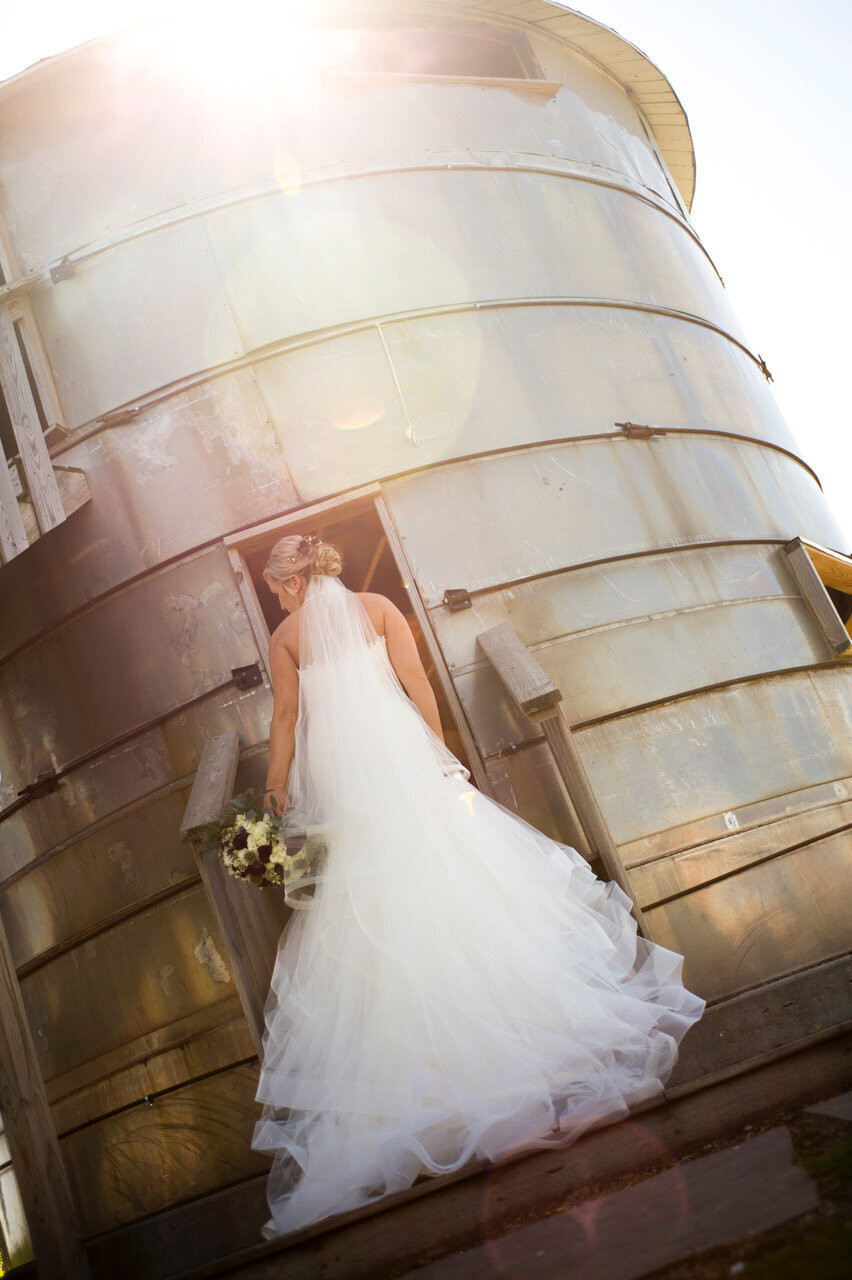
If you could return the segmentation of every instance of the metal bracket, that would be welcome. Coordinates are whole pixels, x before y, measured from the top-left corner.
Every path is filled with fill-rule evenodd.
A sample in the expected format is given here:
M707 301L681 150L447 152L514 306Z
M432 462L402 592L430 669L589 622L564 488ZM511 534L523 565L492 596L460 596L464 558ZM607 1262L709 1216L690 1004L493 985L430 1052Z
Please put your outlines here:
M59 790L59 781L54 770L37 775L35 781L30 783L17 793L19 798L36 799Z
M241 690L255 687L263 684L263 677L258 662L247 666L232 669L231 672L236 687Z
M472 607L472 601L469 593L467 589L462 588L460 589L446 589L443 598L442 603L447 606L452 611L458 611Z
M67 255L66 255L57 266L50 268L50 276L52 281L56 283L71 277L75 274L75 267Z
M622 431L625 436L630 439L648 439L655 436L663 436L668 433L663 429L657 428L642 424L638 424L630 422L614 423L614 425Z

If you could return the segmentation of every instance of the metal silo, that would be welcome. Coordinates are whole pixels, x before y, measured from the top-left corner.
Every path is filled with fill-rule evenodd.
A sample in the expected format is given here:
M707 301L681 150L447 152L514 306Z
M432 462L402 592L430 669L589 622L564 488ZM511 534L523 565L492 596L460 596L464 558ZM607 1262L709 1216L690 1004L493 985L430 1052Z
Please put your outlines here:
M242 930L249 987L239 993L193 854L177 834L203 743L228 729L240 732L242 784L262 778L272 696L264 664L269 611L258 575L267 547L290 528L321 530L348 554L347 585L390 593L412 617L440 695L449 739L482 788L555 836L572 837L575 818L538 727L514 708L476 642L480 632L508 620L557 685L593 787L654 939L685 953L687 983L724 1010L752 990L798 1002L781 1039L805 1039L846 952L852 770L848 637L852 568L817 481L778 415L761 362L743 338L716 269L688 220L695 171L686 116L662 73L615 33L554 3L357 3L304 6L285 60L255 61L252 74L204 82L167 27L133 30L51 58L0 86L0 364L10 481L0 480L3 559L0 911L93 1267L128 1274L160 1230L196 1240L217 1218L218 1194L253 1204L266 1164L249 1149L257 1061L246 1008L261 1002L282 912L252 891L226 890Z

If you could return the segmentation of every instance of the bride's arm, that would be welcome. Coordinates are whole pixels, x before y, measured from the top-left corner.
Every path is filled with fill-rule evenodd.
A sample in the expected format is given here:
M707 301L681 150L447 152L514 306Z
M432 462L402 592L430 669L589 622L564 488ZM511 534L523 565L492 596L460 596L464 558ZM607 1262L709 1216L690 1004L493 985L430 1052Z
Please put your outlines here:
M427 724L440 739L444 740L436 699L422 664L413 634L403 614L390 600L385 600L384 620L388 654L391 663L405 691Z
M298 714L299 690L298 667L284 644L273 637L270 647L270 668L274 698L274 707L270 727L270 751L266 785L267 802L275 801L282 810L286 806L287 798L286 787L294 752L296 723Z

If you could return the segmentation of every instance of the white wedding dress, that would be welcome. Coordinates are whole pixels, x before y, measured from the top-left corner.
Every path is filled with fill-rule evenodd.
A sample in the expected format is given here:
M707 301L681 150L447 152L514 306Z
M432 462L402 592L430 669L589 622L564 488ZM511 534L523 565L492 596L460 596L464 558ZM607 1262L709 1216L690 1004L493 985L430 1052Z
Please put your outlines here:
M300 612L300 707L288 794L310 826L323 831L329 852L315 878L314 898L300 902L300 885L289 891L296 910L281 938L267 1009L258 1099L264 1108L251 1145L275 1155L267 1189L272 1217L263 1234L275 1236L410 1186L419 1175L446 1173L477 1157L493 1159L529 1147L568 1143L595 1124L625 1115L631 1105L659 1093L676 1059L678 1041L703 1012L703 1001L681 986L681 956L637 937L627 897L616 885L598 882L579 853L549 838L472 787L462 766L426 725L404 692L359 599L336 578L313 577Z

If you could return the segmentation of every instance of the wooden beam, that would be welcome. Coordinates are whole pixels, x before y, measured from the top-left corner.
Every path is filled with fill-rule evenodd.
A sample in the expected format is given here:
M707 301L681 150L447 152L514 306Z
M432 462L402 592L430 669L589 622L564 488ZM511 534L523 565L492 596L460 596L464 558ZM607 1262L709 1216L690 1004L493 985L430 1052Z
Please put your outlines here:
M0 378L29 490L42 533L64 521L65 513L23 359L19 348L13 320L7 308L0 307Z
M3 562L7 562L28 548L30 545L9 470L9 464L0 445L0 552Z
M270 633L263 610L257 595L245 557L236 548L228 547L227 552L256 642L261 660L269 674L269 653Z
M802 540L797 538L783 547L789 568L805 601L808 606L834 657L847 653L852 647L852 639L833 603Z
M4 1039L0 1060L0 1106L15 1173L35 1253L40 1280L90 1280L90 1272L81 1241L77 1216L17 979L4 927L0 924L0 1030Z
M824 583L847 594L852 594L852 558L828 549L804 539L797 539L796 542L803 546Z
M65 432L65 420L51 373L50 363L33 310L31 300L27 297L18 297L9 304L9 312L13 322L18 320L23 343L26 348L34 378L46 417L49 428L59 428Z
M256 1051L261 1055L264 1023L264 1006L267 992L253 960L253 948L256 926L251 918L251 907L239 895L239 886L229 876L219 860L207 861L204 850L211 835L217 832L232 796L240 752L239 734L234 730L210 739L204 746L180 831L183 840L192 842L200 874L223 946L224 946Z
M218 827L225 813L233 794L233 788L240 752L240 744L238 732L233 730L208 740L202 751L189 799L180 830L183 840L197 840L206 838L212 827Z
M515 702L530 719L541 725L585 836L602 863L608 877L617 884L631 900L631 911L641 935L649 936L647 925L634 896L617 848L583 766L569 727L560 710L561 693L507 622L477 636L480 645Z
M562 693L538 663L508 623L504 623L478 635L478 640L483 650L515 702L524 714L529 716L555 706L562 700Z

